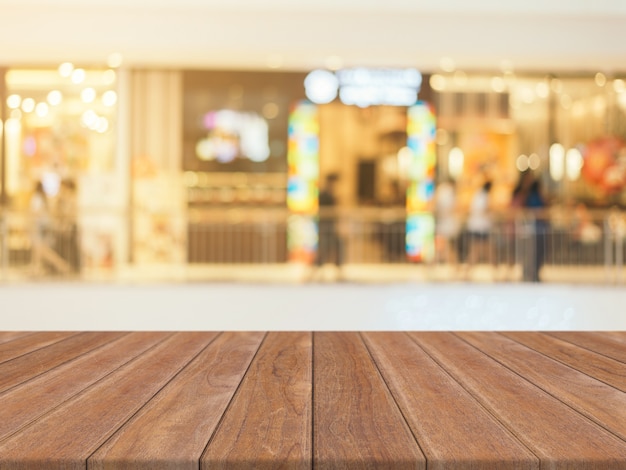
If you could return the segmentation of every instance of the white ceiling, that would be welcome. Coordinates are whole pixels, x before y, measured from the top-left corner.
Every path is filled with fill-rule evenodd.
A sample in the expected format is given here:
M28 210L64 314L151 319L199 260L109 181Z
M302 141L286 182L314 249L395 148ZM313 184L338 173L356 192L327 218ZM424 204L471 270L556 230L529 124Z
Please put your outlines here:
M0 65L53 65L66 60L86 64L104 64L112 52L122 52L125 65L141 67L169 67L263 69L269 65L287 70L306 70L326 66L328 57L338 56L343 66L372 66L417 67L427 72L439 70L441 57L451 57L457 67L466 70L499 70L503 61L509 61L516 71L626 72L626 0L331 0L0 0Z

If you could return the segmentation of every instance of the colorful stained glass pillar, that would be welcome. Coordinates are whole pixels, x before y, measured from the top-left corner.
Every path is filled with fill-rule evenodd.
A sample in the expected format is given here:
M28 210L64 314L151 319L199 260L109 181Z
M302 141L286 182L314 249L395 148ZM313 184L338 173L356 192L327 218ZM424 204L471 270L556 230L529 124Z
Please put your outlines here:
M288 220L287 237L289 260L310 263L314 260L317 247L317 223L319 183L319 119L317 106L307 101L302 101L295 105L290 114L288 132L288 174L287 203L290 213Z
M435 137L436 133L436 119L434 111L430 104L421 101L408 108L407 135L407 145L411 152L408 172L406 236L406 252L409 260L417 262L428 262L434 259L435 249L435 218L433 212L435 185L436 151Z

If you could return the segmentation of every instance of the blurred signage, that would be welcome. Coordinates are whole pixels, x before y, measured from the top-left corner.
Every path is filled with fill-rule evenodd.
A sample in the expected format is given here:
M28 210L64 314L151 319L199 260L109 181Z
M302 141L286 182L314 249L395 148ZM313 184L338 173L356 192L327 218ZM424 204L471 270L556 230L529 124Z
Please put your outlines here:
M376 105L412 106L416 103L422 82L422 74L415 69L389 69L349 68L333 72L326 70L315 70L309 73L305 80L305 92L308 99L317 104L324 104L332 102L338 97L343 104L364 107Z

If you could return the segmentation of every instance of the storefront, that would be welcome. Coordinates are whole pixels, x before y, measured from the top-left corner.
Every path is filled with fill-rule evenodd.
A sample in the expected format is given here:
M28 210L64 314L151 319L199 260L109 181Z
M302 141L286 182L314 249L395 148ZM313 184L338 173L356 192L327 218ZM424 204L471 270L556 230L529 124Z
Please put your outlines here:
M13 260L29 261L28 253L32 249L30 236L33 223L32 202L37 186L41 185L47 201L45 205L46 214L36 216L49 218L68 217L81 227L81 246L72 247L71 251L79 251L83 254L81 262L84 267L111 267L115 261L114 254L123 237L118 219L111 217L111 211L122 209L124 204L124 190L119 177L120 163L117 159L117 112L118 108L117 73L114 69L103 67L81 67L65 62L57 68L12 68L4 71L2 91L4 132L2 154L2 190L3 208L13 216L8 220L6 249ZM58 242L68 235L57 233L49 236ZM50 227L51 232L59 227Z
M466 210L476 189L487 179L493 182L493 206L506 211L520 171L532 170L540 178L549 202L566 207L581 202L594 209L625 205L626 165L626 85L621 77L524 75L508 71L494 74L451 72L428 75L414 70L354 69L316 71L327 80L312 85L310 72L238 72L187 70L125 70L64 65L46 69L6 68L2 89L3 115L2 192L5 210L27 214L33 189L41 180L53 206L57 205L62 180L75 183L84 267L110 267L118 264L280 263L290 261L313 262L318 241L319 193L328 174L338 175L337 213L351 222L345 237L359 236L377 226L395 237L393 252L386 252L385 241L376 240L378 248L352 241L347 254L347 262L363 263L364 253L377 253L370 261L428 261L433 253L435 187L439 182L454 181L460 211ZM28 228L18 226L10 233L11 248L28 250Z

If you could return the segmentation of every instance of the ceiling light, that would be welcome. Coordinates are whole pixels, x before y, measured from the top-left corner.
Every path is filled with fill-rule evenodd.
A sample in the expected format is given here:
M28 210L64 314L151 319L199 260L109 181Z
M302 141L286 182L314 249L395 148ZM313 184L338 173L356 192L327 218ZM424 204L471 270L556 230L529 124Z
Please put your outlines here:
M84 69L74 69L71 74L71 80L74 84L78 84L82 83L85 79L86 77L86 73Z
M60 104L62 101L62 95L60 91L58 90L53 90L48 93L47 98L48 103L52 106L56 106Z

